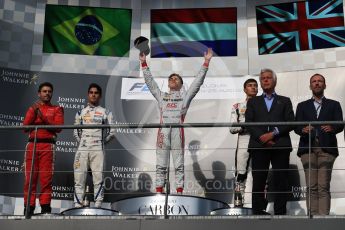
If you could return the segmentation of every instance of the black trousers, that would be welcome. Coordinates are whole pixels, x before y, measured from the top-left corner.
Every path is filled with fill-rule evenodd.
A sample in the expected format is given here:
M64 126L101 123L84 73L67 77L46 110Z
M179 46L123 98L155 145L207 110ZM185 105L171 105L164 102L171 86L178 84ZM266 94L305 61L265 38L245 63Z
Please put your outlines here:
M252 164L253 187L252 190L252 206L254 214L261 214L266 208L267 203L264 192L269 169L271 163L273 171L274 203L274 215L286 215L286 206L289 189L288 186L288 175L290 150L284 149L261 149L259 150L251 150Z

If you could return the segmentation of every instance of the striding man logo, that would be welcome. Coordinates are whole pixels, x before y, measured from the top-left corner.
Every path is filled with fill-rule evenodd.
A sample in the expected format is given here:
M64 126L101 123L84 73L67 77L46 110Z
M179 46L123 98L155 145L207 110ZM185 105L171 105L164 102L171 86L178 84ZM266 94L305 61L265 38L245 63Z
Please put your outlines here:
M35 84L36 86L39 76L37 74L33 74L32 78L30 79L30 83L28 84Z

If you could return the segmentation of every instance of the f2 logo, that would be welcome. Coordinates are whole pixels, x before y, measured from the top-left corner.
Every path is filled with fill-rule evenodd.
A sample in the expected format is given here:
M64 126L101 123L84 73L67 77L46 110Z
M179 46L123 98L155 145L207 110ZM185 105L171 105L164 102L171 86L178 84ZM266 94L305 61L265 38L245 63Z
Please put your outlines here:
M146 84L144 83L137 83L133 84L129 91L135 91L133 90L140 91L147 91L149 90Z

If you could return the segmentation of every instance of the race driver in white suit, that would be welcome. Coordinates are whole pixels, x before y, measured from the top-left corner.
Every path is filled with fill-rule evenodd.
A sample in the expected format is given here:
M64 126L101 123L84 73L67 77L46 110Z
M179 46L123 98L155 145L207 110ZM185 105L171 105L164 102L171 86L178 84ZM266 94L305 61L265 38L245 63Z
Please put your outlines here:
M192 99L194 98L204 81L213 52L211 48L208 48L207 52L204 53L204 62L199 72L187 91L183 86L183 81L180 75L174 73L169 76L168 81L169 92L162 92L153 78L146 61L146 54L141 53L139 57L145 81L150 91L157 101L159 106L160 114L160 123L183 123L188 109ZM159 128L157 139L156 162L156 193L162 193L165 182L170 153L171 152L175 169L175 175L176 191L179 195L183 193L184 181L184 132L183 128Z
M75 207L82 207L85 194L85 187L88 169L91 168L94 188L94 199L96 208L100 208L104 197L103 173L104 163L104 144L109 142L114 137L115 131L114 129L74 129L74 136L79 143L78 149L75 155L74 167L75 194L74 199ZM99 105L102 94L102 90L100 86L94 83L91 83L88 89L88 105L76 114L75 121L75 125L90 125L113 124L113 117L111 112Z

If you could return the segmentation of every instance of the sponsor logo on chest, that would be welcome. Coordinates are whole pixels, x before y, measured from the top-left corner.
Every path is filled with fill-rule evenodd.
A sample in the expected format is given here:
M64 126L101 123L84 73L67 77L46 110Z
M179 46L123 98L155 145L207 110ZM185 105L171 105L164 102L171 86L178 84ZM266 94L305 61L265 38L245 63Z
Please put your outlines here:
M82 118L84 123L87 124L98 124L102 123L103 117L103 113L101 112L97 112L99 111L94 112L94 114L90 113L90 111L88 111Z
M170 108L177 108L177 103L170 103L172 102L166 104L168 105L165 107Z

